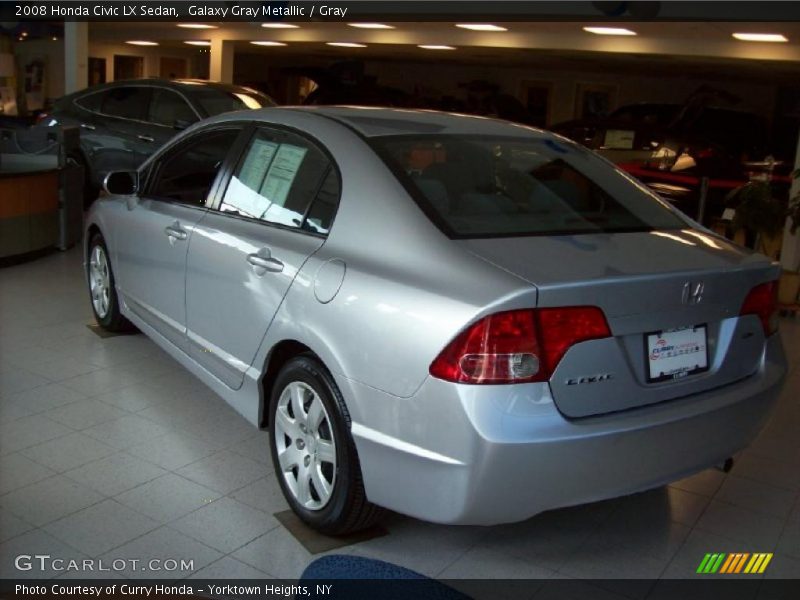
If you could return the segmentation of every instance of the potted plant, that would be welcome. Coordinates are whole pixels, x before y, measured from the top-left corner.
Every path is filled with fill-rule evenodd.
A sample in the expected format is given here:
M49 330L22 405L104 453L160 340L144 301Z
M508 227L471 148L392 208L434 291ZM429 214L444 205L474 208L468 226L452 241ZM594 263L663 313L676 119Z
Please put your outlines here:
M762 179L753 178L748 182L731 191L726 198L726 205L736 210L732 222L733 231L745 230L754 234L752 248L776 260L780 250L782 233L786 222L787 212L787 203L774 195L769 181Z
M781 276L778 295L779 303L783 305L795 305L798 301L798 297L800 294L800 252L795 260L795 264L787 266L784 261L784 269ZM795 236L800 226L800 193L791 198L788 205L787 214L789 222L788 232L791 236ZM793 171L793 177L796 179L800 178L800 169Z

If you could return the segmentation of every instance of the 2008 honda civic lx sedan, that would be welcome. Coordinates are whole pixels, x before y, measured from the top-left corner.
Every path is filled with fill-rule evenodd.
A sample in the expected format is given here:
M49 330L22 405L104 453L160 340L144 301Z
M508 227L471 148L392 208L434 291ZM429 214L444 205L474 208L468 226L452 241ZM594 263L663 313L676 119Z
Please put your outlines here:
M105 182L108 194L91 208L85 243L87 278L97 322L112 331L134 324L257 426L270 428L269 445L278 481L291 507L308 525L336 535L364 527L389 509L439 523L491 524L521 520L547 509L584 503L655 487L721 463L748 444L765 424L787 370L776 323L776 265L707 231L592 152L562 138L531 128L486 118L422 111L345 107L268 109L220 116L190 127L133 173L112 173Z

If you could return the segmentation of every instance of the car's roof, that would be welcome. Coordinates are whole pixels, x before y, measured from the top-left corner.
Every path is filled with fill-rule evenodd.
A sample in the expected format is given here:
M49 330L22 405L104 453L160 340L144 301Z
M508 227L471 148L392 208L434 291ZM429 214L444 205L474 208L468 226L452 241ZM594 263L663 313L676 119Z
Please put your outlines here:
M190 93L194 90L205 89L209 89L225 91L241 91L249 89L238 85L198 79L175 79L149 78L140 78L136 79L118 80L111 82L96 85L74 93L73 95L80 96L90 92L100 91L117 87L136 85L140 86L145 85L150 85L178 89L184 92Z
M460 135L476 134L504 136L550 136L550 133L524 125L487 117L455 113L449 113L424 109L411 109L352 106L290 106L269 108L246 112L247 118L258 121L262 119L266 122L279 122L281 113L291 113L294 121L298 115L307 115L310 124L321 117L336 121L365 137L437 134ZM228 113L216 118L220 120L230 120L241 118L243 113Z
M198 79L177 79L173 80L166 80L169 84L180 87L183 89L199 89L204 87L206 88L217 89L225 91L233 90L238 91L248 89L252 89L241 85ZM158 81L165 81L163 80L155 80Z

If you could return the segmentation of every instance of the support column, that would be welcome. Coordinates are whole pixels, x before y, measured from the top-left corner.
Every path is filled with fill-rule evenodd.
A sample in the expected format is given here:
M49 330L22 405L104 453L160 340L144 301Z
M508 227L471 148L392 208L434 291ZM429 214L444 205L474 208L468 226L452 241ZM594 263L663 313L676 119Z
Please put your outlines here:
M213 81L217 81L225 83L233 83L234 48L234 42L229 40L225 40L218 38L212 38L211 42L210 53L209 78Z
M787 218L783 239L781 254L781 264L785 270L796 271L800 270L800 228L795 235L790 235L790 222ZM800 193L800 180L797 179L793 181L790 190L790 199ZM799 139L795 159L794 170L800 169L800 137Z
M75 22L65 21L64 26L64 43L65 93L68 94L86 88L88 84L88 22Z

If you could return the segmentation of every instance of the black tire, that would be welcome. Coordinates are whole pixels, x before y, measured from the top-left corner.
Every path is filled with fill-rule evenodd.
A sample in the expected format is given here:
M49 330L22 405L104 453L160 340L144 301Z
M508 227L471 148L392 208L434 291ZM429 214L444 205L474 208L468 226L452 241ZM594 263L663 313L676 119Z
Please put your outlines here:
M92 311L97 324L104 329L111 332L128 332L135 329L132 323L121 314L116 290L114 277L107 248L103 236L99 233L95 233L91 238L88 248L87 261L87 283ZM108 307L105 315L101 315L96 308L92 292L92 276L90 263L94 253L95 247L101 248L106 258L108 277Z
M270 400L269 415L270 449L275 472L285 498L296 515L310 527L327 535L345 535L368 527L385 515L386 511L367 500L363 484L359 460L350 431L350 417L339 389L331 376L322 364L310 354L304 354L292 359L282 368L277 377ZM298 502L289 487L279 462L276 440L276 414L281 396L288 385L299 381L311 388L324 405L335 443L336 466L334 483L330 498L324 506L317 510L309 510Z

